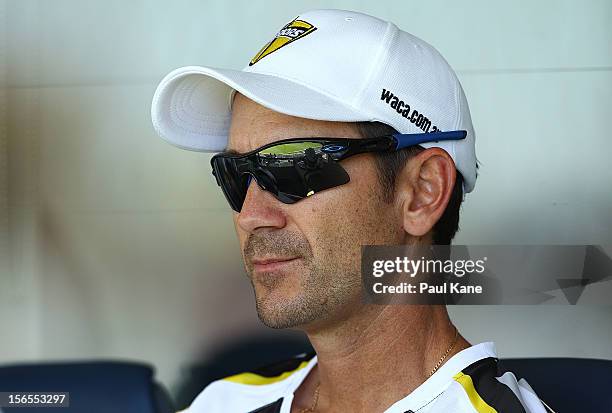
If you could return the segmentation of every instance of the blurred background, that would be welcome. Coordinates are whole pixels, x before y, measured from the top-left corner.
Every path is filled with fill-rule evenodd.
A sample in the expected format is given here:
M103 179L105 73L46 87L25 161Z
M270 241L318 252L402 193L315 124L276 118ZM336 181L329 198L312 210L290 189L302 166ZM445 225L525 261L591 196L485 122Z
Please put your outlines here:
M315 8L341 8L365 12L396 23L399 27L433 44L457 71L471 107L481 168L476 190L465 201L456 244L612 244L612 178L609 121L612 115L612 3L608 0L556 0L496 2L485 0L449 1L295 1L11 0L0 0L0 364L25 361L108 358L153 363L158 377L183 406L191 396L184 389L196 363L253 339L253 352L267 348L266 339L304 343L299 333L268 330L257 321L252 293L243 269L229 209L210 172L209 155L179 150L157 138L150 122L150 102L158 81L174 67L197 64L240 69L282 26L303 11ZM450 307L450 315L470 342L494 340L501 357L533 356L612 357L612 306L544 306Z

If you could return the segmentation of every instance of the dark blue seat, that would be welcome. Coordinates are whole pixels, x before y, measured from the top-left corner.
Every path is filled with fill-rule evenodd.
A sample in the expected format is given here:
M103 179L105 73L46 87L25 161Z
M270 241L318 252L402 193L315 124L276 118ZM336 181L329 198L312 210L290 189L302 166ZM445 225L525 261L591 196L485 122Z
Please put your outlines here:
M514 372L517 378L525 378L541 399L558 413L612 413L612 360L573 358L518 358L500 360L500 366L505 370Z
M153 369L146 364L102 361L100 362L78 362L9 365L0 367L0 392L33 392L38 391L70 393L70 407L63 408L2 408L2 412L31 413L43 411L47 413L107 413L112 412L123 413L165 413L174 412L174 408L166 392L153 378Z

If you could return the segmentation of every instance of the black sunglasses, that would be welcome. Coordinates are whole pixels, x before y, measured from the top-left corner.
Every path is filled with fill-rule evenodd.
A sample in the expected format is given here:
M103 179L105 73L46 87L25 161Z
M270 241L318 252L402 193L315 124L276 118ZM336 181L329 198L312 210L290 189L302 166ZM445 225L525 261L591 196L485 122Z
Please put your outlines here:
M395 134L363 139L314 137L285 139L268 144L245 154L219 153L211 158L212 172L233 210L240 213L250 183L253 178L262 189L271 193L275 198L284 203L291 204L318 192L348 183L350 179L348 174L339 162L353 155L369 152L384 152L393 151L427 142L465 139L467 131L454 131L413 134Z

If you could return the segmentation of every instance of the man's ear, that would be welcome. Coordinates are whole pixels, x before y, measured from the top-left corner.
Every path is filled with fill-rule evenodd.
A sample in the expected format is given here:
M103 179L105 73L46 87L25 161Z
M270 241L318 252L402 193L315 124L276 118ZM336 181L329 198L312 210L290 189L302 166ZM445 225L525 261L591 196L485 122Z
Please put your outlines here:
M452 193L456 178L456 170L454 162L448 153L440 148L429 148L410 158L403 169L396 182L396 189L398 197L401 201L403 224L403 228L408 234L421 237L429 233L445 211Z

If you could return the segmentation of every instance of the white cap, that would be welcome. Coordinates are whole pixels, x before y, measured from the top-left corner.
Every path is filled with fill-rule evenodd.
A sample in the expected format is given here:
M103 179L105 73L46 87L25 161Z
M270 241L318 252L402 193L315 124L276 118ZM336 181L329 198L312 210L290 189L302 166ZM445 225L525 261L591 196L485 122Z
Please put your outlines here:
M168 74L157 87L152 104L152 118L155 129L162 138L179 147L190 150L218 153L226 149L231 116L231 99L235 91L272 110L297 117L331 121L378 121L391 126L401 133L418 133L435 131L466 130L467 136L465 140L424 143L422 147L439 147L448 152L464 179L464 192L471 192L476 182L475 138L468 105L462 88L452 68L433 47L417 37L400 30L392 23L358 12L339 10L313 10L300 15L280 29L276 36L261 49L243 70L219 69L210 67L190 66L177 69Z

